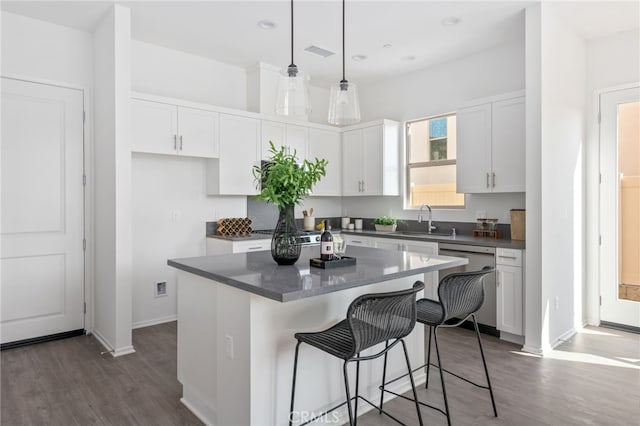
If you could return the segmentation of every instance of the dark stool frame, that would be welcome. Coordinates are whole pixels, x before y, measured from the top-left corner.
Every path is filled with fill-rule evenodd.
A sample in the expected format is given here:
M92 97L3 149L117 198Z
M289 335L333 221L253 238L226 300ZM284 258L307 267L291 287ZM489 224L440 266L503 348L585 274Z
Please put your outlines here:
M407 367L407 374L410 380L420 426L423 425L412 372L404 338L414 329L417 316L415 294L425 288L422 281L416 281L411 289L382 293L376 293L361 295L352 302L347 310L346 319L326 330L314 333L296 333L294 337L298 340L295 350L289 420L289 426L293 424L294 403L298 358L300 344L304 342L328 353L344 360L343 369L346 396L346 400L298 426L306 425L345 405L348 407L349 424L355 426L357 422L358 400L362 400L400 424L405 424L398 419L359 394L359 373L360 361L372 360L384 355L385 361L382 384L386 370L386 356L389 350L401 342ZM350 362L356 362L355 396L351 397L347 367ZM360 352L385 341L385 348L375 354L360 356ZM356 401L353 409L351 402Z
M443 371L475 386L489 391L494 415L498 417L496 406L479 329L474 313L481 307L484 300L484 279L490 273L495 272L495 268L485 267L480 271L456 273L448 275L441 280L438 289L439 302L429 299L422 299L417 302L418 310L417 321L429 327L428 353L426 363L413 370L414 372L426 367L426 379L425 388L428 390L430 365L439 369L445 410L423 402L418 401L419 404L435 410L446 416L448 425L451 426L451 420ZM458 327L468 319L472 318L486 378L487 386L477 383L448 370L443 368L438 343L438 328ZM384 393L387 392L404 399L413 401L413 399L386 389L385 386L398 380L407 375L403 375L387 382L383 380L380 407L382 407ZM435 342L436 353L438 365L431 363L431 347L432 335ZM386 354L383 372L383 377L385 376L386 364Z

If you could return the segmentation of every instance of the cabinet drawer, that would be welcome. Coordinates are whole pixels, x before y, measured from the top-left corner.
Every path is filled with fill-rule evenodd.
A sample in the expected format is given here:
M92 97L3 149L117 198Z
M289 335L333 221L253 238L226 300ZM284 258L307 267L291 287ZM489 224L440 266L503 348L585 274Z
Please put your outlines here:
M233 242L233 253L244 253L248 252L259 251L270 250L271 246L271 240L253 240L249 241Z
M496 265L518 266L518 267L522 266L522 250L510 249L498 248L496 252Z

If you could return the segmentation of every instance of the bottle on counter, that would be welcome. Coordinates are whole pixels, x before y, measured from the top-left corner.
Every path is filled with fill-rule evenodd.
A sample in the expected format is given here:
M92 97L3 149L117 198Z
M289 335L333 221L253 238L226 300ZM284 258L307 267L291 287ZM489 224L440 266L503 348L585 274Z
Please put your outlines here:
M324 223L325 223L324 231L321 235L320 248L321 246L321 254L320 258L325 261L329 261L334 258L333 241L333 237L330 231L331 230L331 226L328 220L325 219Z

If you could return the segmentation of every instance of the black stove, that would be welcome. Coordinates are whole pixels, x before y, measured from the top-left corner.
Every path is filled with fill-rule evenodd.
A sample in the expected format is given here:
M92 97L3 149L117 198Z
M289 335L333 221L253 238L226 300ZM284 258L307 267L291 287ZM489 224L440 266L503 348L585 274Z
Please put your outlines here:
M300 245L304 246L311 245L319 245L320 243L321 231L309 231L299 230L299 237L298 241ZM274 234L274 230L254 230L253 233L255 234L268 235L270 236Z

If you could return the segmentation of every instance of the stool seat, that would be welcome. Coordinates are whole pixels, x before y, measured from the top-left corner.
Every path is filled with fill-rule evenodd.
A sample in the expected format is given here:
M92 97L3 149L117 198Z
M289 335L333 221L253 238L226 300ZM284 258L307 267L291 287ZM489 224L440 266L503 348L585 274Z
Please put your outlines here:
M350 358L355 349L355 344L347 320L343 320L328 329L320 332L304 333L296 333L294 336L297 340L308 344L339 358L344 359Z
M444 312L440 303L436 301L429 299L421 299L417 301L417 321L421 323L429 325L433 325L440 324L444 316Z

